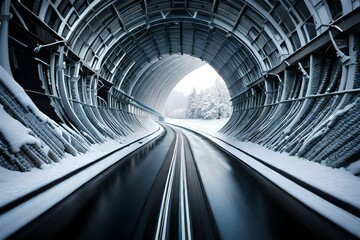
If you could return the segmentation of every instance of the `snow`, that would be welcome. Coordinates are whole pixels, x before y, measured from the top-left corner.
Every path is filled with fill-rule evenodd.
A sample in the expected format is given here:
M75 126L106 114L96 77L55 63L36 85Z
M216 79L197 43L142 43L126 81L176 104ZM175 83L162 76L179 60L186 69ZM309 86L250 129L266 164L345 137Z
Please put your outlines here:
M357 161L352 163L347 167L345 168L352 173L359 173L360 171L360 160Z
M47 191L40 194L30 200L7 212L0 216L0 224L1 228L0 235L0 239L4 239L17 230L31 221L68 196L95 176L99 174L123 158L137 149L143 146L156 137L162 134L164 130L161 128L156 133L141 140L141 142L135 142L115 153L110 155L81 172L53 187ZM74 170L99 158L121 146L122 145L112 139L103 144L93 145L89 153L75 157L69 155L62 161L51 166L45 171L34 169L33 171L24 173L14 172L0 168L0 191L1 193L0 206L28 192L38 188ZM139 139L139 136L134 137Z
M229 93L226 86L224 82L218 78L215 83L212 87L204 91L197 92L195 88L192 91L188 97L186 109L186 118L195 119L215 119L229 117L231 111L230 98Z
M65 157L60 162L49 165L43 164L40 169L33 168L30 172L24 172L22 173L8 170L4 168L0 167L0 207L57 179L115 150L137 140L144 136L144 134L130 136L126 138L126 142L121 143L115 140L108 139L105 143L92 145L86 154L76 154L76 150L70 152L74 155L66 153ZM31 130L27 128L17 120L13 118L4 110L2 105L0 105L0 120L1 118L0 131L1 135L8 141L11 151L17 153L24 144L36 144L41 147L46 153L50 150L48 146L34 135L33 136ZM42 121L48 123L59 137L66 135L66 131L63 132L62 128L66 128L69 131L73 131L65 125L60 126L40 111L28 96L23 89L6 71L1 65L0 68L0 83L7 87L9 91L13 94L15 99L26 109L31 111ZM134 147L127 147L120 151L122 155L117 154L116 161L130 152L142 146L158 135L164 130L159 129L157 133L142 140L141 144L137 143L132 145ZM77 187L80 185L74 185L71 187ZM3 229L3 224L0 224L1 228Z
M0 167L0 206L4 206L6 204L55 180L109 153L125 145L126 143L120 143L115 140L109 139L104 144L93 144L86 154L79 154L75 156L68 154L59 162L51 165L42 166L42 169L32 168L31 172L21 172L11 171L4 168ZM141 141L141 144L133 144L137 148L142 146L151 139L159 135L162 130L151 136ZM139 136L133 136L132 139L128 139L127 143L130 143L141 137ZM123 149L127 151L130 149L135 150L135 148L127 147ZM42 170L46 168L46 171Z
M356 106L359 103L360 99L360 98L357 98L353 103L349 104L344 108L337 111L337 112L330 116L328 120L331 123L328 123L328 125L332 125L332 123L331 122L335 120L338 117L345 114L347 112L352 108Z
M167 119L168 123L174 124L198 131L229 152L240 159L256 171L271 181L276 185L303 203L333 222L341 226L358 237L360 237L360 219L327 201L306 189L300 186L277 172L270 169L266 166L255 159L235 148L238 148L291 175L321 190L360 209L360 178L350 173L360 167L360 160L349 166L347 170L343 168L339 169L335 169L313 162L283 153L278 153L256 144L248 142L235 141L217 132L219 126L223 124L223 121L212 121L200 120L196 121Z
M32 168L31 172L19 172L11 171L0 167L0 192L2 193L0 196L0 207L11 201L42 186L47 184L52 181L65 175L70 172L91 162L121 146L119 143L113 140L109 140L104 144L97 144L92 146L88 153L73 157L72 155L66 154L65 158L59 162L48 166L44 172L42 169Z
M249 142L236 141L225 136L218 132L217 131L225 124L227 119L215 120L197 120L175 119L166 119L166 122L199 131L209 136L213 136L219 138L240 149L289 174L323 191L355 206L355 207L360 208L360 178L351 174L360 168L360 161L355 162L345 169L343 168L338 169L325 166L319 163L314 162L294 156L290 156L286 153L281 153L273 151L263 146Z
M4 84L15 97L20 103L24 108L29 109L38 117L44 122L49 122L49 123L53 122L49 119L50 118L43 113L42 113L32 101L21 86L14 80L4 68L0 65L0 82Z
M40 140L29 134L33 132L32 131L24 126L24 125L15 119L10 116L4 109L2 105L0 103L0 120L1 118L0 131L1 135L6 139L10 146L10 150L14 153L15 153L19 152L21 147L26 144L36 144L40 147Z
M184 126L185 127L189 127L193 129L199 130L203 132L214 134L217 134L217 130L218 132L226 123L229 119L230 118L215 119L211 120L193 119L175 119L167 118L166 117L165 122L176 125Z

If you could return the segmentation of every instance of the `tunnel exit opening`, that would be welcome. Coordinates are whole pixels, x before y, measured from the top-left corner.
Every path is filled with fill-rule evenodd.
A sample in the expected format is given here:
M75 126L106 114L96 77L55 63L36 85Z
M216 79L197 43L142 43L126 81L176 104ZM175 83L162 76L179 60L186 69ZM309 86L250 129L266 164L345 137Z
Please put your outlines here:
M229 118L232 112L229 92L224 81L218 73L209 65L205 64L189 73L185 77L180 80L170 93L165 104L164 116L168 118L183 119L199 119L208 120L225 118Z

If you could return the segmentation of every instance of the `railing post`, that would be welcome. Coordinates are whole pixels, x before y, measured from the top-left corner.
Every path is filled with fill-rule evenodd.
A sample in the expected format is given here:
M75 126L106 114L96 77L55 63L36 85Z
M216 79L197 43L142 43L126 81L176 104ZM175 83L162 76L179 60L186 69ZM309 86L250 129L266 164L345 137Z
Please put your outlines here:
M2 0L1 8L0 23L1 21L0 28L0 47L1 51L0 56L0 64L12 77L12 74L9 59L8 39L9 21L10 20L12 16L9 11L10 11L10 0Z

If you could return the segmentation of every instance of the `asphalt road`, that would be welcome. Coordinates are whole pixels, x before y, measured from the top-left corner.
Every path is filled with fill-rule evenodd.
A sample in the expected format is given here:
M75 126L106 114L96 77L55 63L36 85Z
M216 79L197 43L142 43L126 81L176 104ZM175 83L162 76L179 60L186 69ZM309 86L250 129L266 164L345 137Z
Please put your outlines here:
M39 218L13 235L13 239L183 239L351 239L350 235L317 214L281 190L237 159L224 152L211 143L194 133L176 128L165 127L166 131L165 135L119 162L84 186Z

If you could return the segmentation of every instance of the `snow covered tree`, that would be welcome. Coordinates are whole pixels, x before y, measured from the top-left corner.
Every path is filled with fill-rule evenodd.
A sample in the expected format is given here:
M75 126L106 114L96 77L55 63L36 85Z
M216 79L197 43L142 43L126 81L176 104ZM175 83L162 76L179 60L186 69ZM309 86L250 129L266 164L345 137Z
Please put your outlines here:
M192 119L196 119L198 117L197 100L197 93L195 88L193 88L189 96L188 97L188 102L186 112L186 118Z
M215 119L216 117L216 108L214 98L214 89L210 88L205 91L203 97L200 110L200 118L205 119Z
M191 92L188 98L188 104L186 114L186 118L195 119L201 118L204 119L218 119L222 118L229 117L231 113L230 98L225 84L219 77L211 88L205 90L197 93L195 87Z
M216 119L225 118L225 117L229 117L231 113L229 112L231 111L230 98L225 83L219 78L218 78L215 83L213 87L214 94L214 98L215 106L217 114Z

